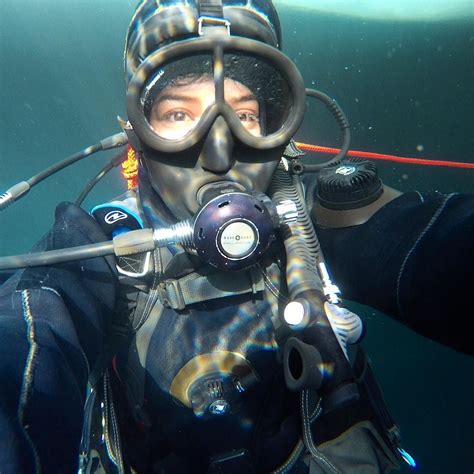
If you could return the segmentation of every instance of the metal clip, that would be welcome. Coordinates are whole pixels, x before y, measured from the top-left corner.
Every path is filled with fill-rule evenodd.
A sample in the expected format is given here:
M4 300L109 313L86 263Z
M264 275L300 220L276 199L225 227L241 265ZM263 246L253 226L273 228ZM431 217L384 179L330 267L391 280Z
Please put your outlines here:
M228 20L221 18L214 17L208 16L200 16L198 19L198 32L199 36L203 36L204 33L203 28L209 26L226 26L228 35L230 35L230 28L231 24Z

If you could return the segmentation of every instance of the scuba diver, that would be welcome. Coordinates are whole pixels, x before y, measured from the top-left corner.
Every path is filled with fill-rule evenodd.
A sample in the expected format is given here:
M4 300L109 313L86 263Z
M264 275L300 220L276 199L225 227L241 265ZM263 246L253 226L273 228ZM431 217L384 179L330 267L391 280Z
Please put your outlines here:
M0 395L0 471L5 472L118 472L215 473L250 472L379 473L399 468L400 461L416 464L401 446L399 428L390 415L368 359L359 344L364 332L361 319L341 305L341 295L383 310L422 333L466 352L469 346L459 339L459 326L448 327L441 316L425 327L431 315L440 309L422 306L434 296L415 266L429 245L438 245L447 234L436 226L450 208L468 209L469 203L455 196L402 194L383 186L369 162L341 161L348 147L349 125L338 105L317 91L305 90L302 77L292 62L282 53L279 19L271 2L260 0L144 0L137 8L128 29L125 50L128 119L121 124L139 162L138 186L113 201L96 206L90 214L71 203L57 206L55 225L26 258L33 266L13 257L13 267L28 267L10 277L0 289L2 391ZM345 137L342 150L325 169L301 165L301 153L291 140L302 122L307 96L323 100L334 115ZM437 252L440 275L448 275L449 254ZM407 238L398 233L384 240L397 221ZM412 289L427 296L415 302ZM458 244L465 249L470 244L466 236ZM390 207L395 220L383 214Z

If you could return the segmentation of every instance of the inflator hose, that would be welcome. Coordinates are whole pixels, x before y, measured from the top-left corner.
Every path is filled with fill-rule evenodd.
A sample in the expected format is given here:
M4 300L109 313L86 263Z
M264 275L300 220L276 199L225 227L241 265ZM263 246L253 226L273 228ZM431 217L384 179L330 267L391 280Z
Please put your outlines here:
M285 246L288 258L287 273L288 289L290 293L290 299L295 299L298 294L303 291L316 289L322 293L322 283L317 270L317 256L320 252L319 243L304 202L301 198L298 187L294 185L300 180L296 175L290 176L280 162L273 176L273 180L270 186L269 193L274 203L289 200L295 202L298 213L298 221L290 225L291 234L285 238ZM321 309L324 303L321 298Z
M287 253L287 281L291 300L295 299L299 293L308 290L315 290L321 293L320 308L324 306L322 283L317 270L317 262L323 258L317 237L305 204L302 194L302 186L298 175L290 175L280 162L274 176L269 191L270 196L275 203L287 200L293 201L297 207L298 215L297 222L289 224L291 235L284 239Z
M306 345L313 346L319 353L324 366L332 369L321 377L321 386L318 391L323 397L324 410L329 411L335 409L358 398L358 392L351 367L332 328L324 307L325 300L322 282L318 272L318 264L324 261L317 237L304 202L303 190L299 175L290 175L280 162L269 190L273 202L291 199L295 202L298 212L298 221L288 223L284 240L287 257L287 282L290 298L293 302L298 298L308 303L309 313L309 322L306 327L295 329L289 328L292 336L297 338L306 344L300 345L289 342L284 348L286 364L292 360L307 361ZM308 378L309 386L305 386L304 380L299 380L306 372L304 366L295 371L291 366L285 366L285 372L290 373L292 377L286 377L287 386L291 390L317 389L314 378Z

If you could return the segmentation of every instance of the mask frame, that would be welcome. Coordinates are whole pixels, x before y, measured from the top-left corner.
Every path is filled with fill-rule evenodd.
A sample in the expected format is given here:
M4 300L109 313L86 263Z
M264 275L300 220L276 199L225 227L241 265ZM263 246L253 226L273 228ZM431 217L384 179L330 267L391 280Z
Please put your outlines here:
M174 153L186 150L200 142L205 136L218 116L222 116L235 137L249 147L260 150L272 149L287 144L301 125L306 107L306 95L303 79L299 71L292 61L277 49L263 43L246 38L215 35L209 38L203 37L190 39L166 46L148 56L134 74L129 84L126 98L128 118L133 131L141 142L152 149L167 153ZM144 113L144 106L142 102L143 93L149 81L164 64L187 57L211 53L212 56L216 96L215 101L205 112L194 128L183 137L178 139L166 139L159 136L151 127ZM265 136L255 136L244 127L234 111L224 100L224 56L226 52L233 54L237 52L263 59L278 71L287 83L293 102L285 120L277 131Z

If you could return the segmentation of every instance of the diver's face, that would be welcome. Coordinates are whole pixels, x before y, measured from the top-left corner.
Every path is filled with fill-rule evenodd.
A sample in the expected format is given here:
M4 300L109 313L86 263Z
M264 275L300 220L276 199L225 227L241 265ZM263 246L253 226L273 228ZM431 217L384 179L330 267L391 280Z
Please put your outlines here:
M242 156L244 150L235 151L233 137L223 117L217 117L199 152L189 160L183 159L183 154L161 154L158 160L145 157L145 161L153 188L160 195L171 212L178 220L187 219L195 215L200 207L197 197L198 191L207 184L221 182L238 184L240 188L248 192L266 191L279 159L263 162L259 162L255 151L251 150L252 158ZM192 129L204 112L215 100L215 90L214 81L207 75L191 81L185 81L166 87L155 99L149 120L150 124L161 137L169 139L181 138ZM255 136L261 135L259 116L260 111L258 102L252 91L243 84L227 78L225 82L225 100L233 108L245 127Z
M150 118L150 124L160 137L167 139L176 139L181 138L191 130L200 119L207 108L215 102L215 87L213 79L206 75L190 81L183 80L181 84L174 85L166 87L156 98L153 105ZM251 90L239 82L226 78L224 82L225 100L233 109L247 130L254 135L261 135L261 131L259 119L259 104Z

